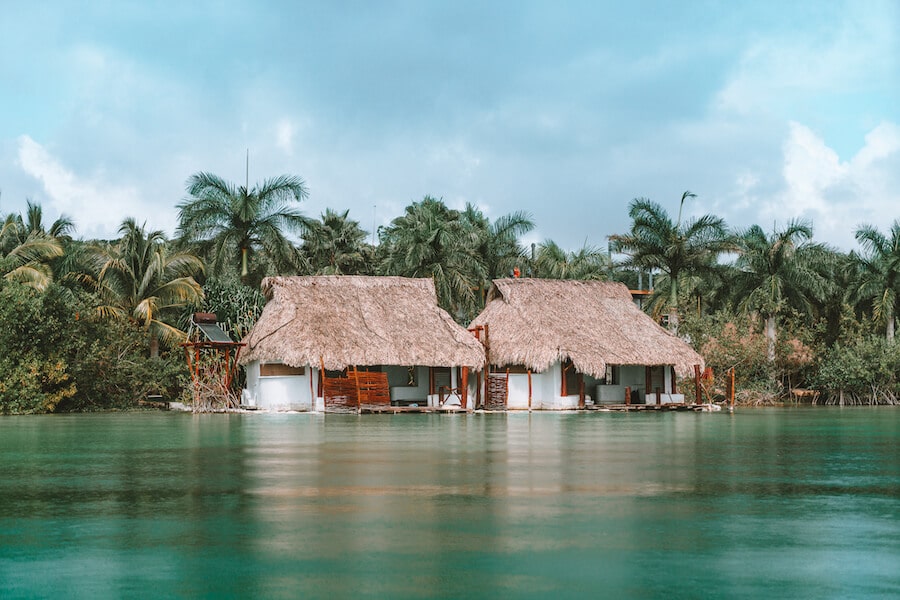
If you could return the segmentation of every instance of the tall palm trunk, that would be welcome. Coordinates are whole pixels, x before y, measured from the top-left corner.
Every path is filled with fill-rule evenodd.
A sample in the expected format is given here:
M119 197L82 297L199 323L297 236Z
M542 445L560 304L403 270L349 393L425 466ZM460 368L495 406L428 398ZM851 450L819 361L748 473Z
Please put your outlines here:
M248 274L248 247L241 247L241 277L246 278Z
M149 335L150 339L149 341L150 351L150 358L155 359L159 358L159 339L155 333L151 332Z
M669 318L668 327L673 333L677 333L679 322L678 308L677 304L678 294L677 283L675 279L671 277L669 305Z
M775 362L776 328L776 319L775 315L770 315L766 317L766 328L767 350L767 358L769 362Z

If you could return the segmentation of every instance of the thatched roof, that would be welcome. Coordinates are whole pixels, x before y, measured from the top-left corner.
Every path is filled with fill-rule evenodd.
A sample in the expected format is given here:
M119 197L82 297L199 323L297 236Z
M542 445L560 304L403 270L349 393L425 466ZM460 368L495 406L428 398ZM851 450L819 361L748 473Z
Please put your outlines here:
M277 361L296 367L307 365L318 366L321 359L327 369L338 370L350 366L386 365L465 366L480 370L484 364L483 348L473 335L457 324L438 304L433 280L394 277L334 276L311 276L307 277L273 277L264 279L262 286L268 301L259 320L244 340L248 345L239 362L245 364L254 360Z
M703 359L685 342L666 331L635 305L626 286L620 283L533 279L503 279L494 281L484 310L469 326L489 324L490 363L501 365L521 364L537 372L545 370L556 360L570 359L580 372L596 377L604 376L607 364L622 365L673 365L680 374L688 375L696 364L703 364Z

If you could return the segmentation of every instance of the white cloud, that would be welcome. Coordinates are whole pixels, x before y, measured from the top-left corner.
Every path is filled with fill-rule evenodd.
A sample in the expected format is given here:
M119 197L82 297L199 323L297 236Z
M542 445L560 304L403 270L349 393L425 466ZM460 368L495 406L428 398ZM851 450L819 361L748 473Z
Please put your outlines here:
M284 118L277 123L275 128L276 132L276 146L289 156L293 155L294 151L294 139L296 131L296 127L290 119Z
M48 150L28 136L24 135L18 138L18 165L23 171L41 182L51 208L74 219L80 233L86 237L113 238L123 220L130 216L155 215L159 217L148 223L148 227L173 229L174 222L172 215L160 215L149 206L134 187L119 185L104 180L102 173L87 178L77 175L58 160Z
M784 162L783 171L784 189L773 201L765 205L763 213L774 219L804 218L813 219L817 239L833 242L846 249L854 247L853 234L859 224L867 222L883 228L899 217L900 191L900 129L895 123L883 122L865 136L865 144L851 160L841 161L838 155L822 138L805 126L795 122L790 124L790 132L783 146Z
M840 93L856 93L881 87L895 75L896 63L891 53L896 44L894 30L877 4L850 3L839 25L832 27L812 28L804 32L791 30L789 34L771 34L757 39L746 48L739 63L726 84L714 98L713 105L717 109L742 115L815 110L815 104L810 104L810 98L818 95Z

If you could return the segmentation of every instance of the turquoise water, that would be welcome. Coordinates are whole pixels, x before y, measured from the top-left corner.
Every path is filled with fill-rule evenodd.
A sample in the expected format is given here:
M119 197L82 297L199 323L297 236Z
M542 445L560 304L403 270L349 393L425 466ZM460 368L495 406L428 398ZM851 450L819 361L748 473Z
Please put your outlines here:
M0 598L232 597L617 598L900 598L900 410L889 408L754 409L728 413L437 415L380 416L116 414L0 418Z

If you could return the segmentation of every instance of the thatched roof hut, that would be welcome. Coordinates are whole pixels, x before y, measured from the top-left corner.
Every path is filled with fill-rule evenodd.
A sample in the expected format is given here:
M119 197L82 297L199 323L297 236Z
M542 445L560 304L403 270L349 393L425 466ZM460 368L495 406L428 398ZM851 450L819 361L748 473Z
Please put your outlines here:
M240 360L243 365L256 360L267 362L278 361L294 367L323 364L327 370L340 370L350 366L390 365L463 366L480 370L484 364L484 352L480 342L439 307L433 280L395 277L340 276L306 276L302 277L272 277L264 279L262 287L268 301L260 318L244 341L248 345Z
M484 310L469 326L489 325L490 362L499 365L522 365L536 372L545 371L554 361L570 359L578 371L594 377L604 377L607 365L673 365L682 376L691 373L695 364L703 365L703 358L686 343L663 329L633 303L630 292L624 284L612 282L530 279L503 279L494 281Z

